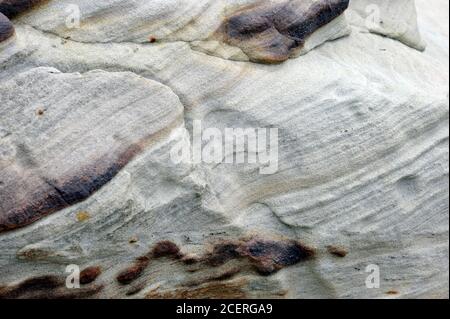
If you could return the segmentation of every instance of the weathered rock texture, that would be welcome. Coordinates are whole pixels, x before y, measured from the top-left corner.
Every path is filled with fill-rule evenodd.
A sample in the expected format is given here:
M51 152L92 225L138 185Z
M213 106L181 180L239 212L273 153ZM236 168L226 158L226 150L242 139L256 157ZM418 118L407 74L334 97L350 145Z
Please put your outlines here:
M166 87L132 74L120 73L91 72L84 75L76 74L63 74L53 69L34 69L4 83L0 88L2 118L0 122L2 129L13 134L2 139L2 180L5 186L2 190L2 200L0 204L0 232L11 230L27 225L49 214L83 201L109 182L131 161L146 148L155 143L163 136L170 133L170 129L181 124L183 108L176 95ZM25 95L29 97L25 108L17 108ZM92 90L93 94L86 94ZM62 98L64 104L59 103Z
M418 1L418 28L411 10L400 11L397 1L380 1L381 15L387 23L383 32L365 27L363 1L352 0L346 12L346 1L297 1L125 0L78 1L81 24L73 29L73 0L47 1L11 20L17 32L0 46L0 298L448 298L449 182L448 16L441 9L446 0ZM272 175L260 175L261 164L233 165L172 161L171 152L180 142L191 143L193 120L202 120L202 128L279 128L279 170ZM79 290L65 288L66 266L76 264L82 270ZM380 266L380 289L366 288L366 266ZM392 22L406 21L407 29L400 28ZM406 8L413 8L413 1L401 1Z
M417 22L417 16L415 0L353 0L351 3L351 9L349 13L350 19L354 25L356 25L367 31L395 39L400 41L407 45L422 51L425 50L426 45L421 37Z
M31 9L35 8L39 5L44 3L48 1L49 0L1 0L0 3L0 10L3 14L9 18L13 18Z
M226 18L218 32L222 41L234 47L240 48L251 61L272 63L285 61L290 57L312 49L306 45L308 39L320 29L324 28L334 20L339 18L348 7L348 0L314 1L294 0L296 1L286 1L279 4L271 5L262 3L242 10ZM347 24L343 21L342 25L332 23L331 27L335 35L322 37L315 45L320 44L327 40L331 40L348 34Z

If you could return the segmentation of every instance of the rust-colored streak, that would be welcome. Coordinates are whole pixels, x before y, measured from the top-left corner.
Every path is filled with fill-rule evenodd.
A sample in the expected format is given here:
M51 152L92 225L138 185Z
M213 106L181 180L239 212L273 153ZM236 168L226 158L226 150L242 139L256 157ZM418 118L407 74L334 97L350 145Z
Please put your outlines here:
M258 239L251 239L249 240L242 240L234 242L228 242L217 244L213 249L211 253L207 254L204 258L204 262L209 265L215 267L221 266L231 260L244 258L249 260L258 273L265 275L270 275L286 267L291 266L308 259L314 256L314 250L296 241L277 241Z
M101 159L82 169L69 177L53 181L47 179L40 189L34 190L34 194L27 197L23 203L11 203L12 208L5 211L0 211L0 233L23 227L31 224L39 220L44 217L83 201L88 198L107 184L134 158L143 150L139 144L133 144L120 153L116 158L112 160L108 158ZM4 194L1 192L11 192L11 190L6 188L0 191L0 198L11 198L11 194Z
M77 221L82 222L86 221L90 219L90 214L87 212L83 211L76 213L76 217Z
M133 296L141 292L145 287L145 283L140 283L140 284L133 286L124 294L129 297L132 296Z
M19 15L20 14L25 12L49 1L50 0L3 0L1 1L0 2L0 12L2 13L9 18L13 18Z
M182 256L180 249L176 244L170 241L161 241L155 245L152 251L151 255L155 258L168 257L181 258Z
M222 243L215 245L211 253L205 256L204 260L208 264L214 267L220 266L233 259L240 258L240 253L238 252L240 245L239 243L231 242L225 242L227 243Z
M241 48L253 62L268 63L279 63L285 61L303 47L305 42L313 33L339 16L348 8L349 0L296 0L287 1L282 4L269 5L261 4L242 10L227 18L219 29L216 35L227 44Z
M123 285L127 285L130 284L140 277L144 271L149 265L152 258L155 259L166 257L177 259L181 259L183 256L180 251L179 247L174 243L170 241L161 241L156 243L152 249L147 255L139 257L136 259L133 265L120 272L116 278L119 283Z
M348 253L343 247L333 246L328 246L327 248L329 253L337 257L342 258L346 257Z
M24 295L29 294L43 293L44 292L54 290L62 285L62 281L58 278L53 276L43 276L41 277L37 277L25 280L16 286L12 287L5 287L0 290L0 298L5 299L16 299Z
M136 259L135 263L131 266L120 272L116 278L119 283L123 285L127 285L131 283L141 276L144 271L150 263L150 259L147 257L143 256Z
M243 299L247 297L245 289L248 283L245 279L239 279L239 280L224 282L217 282L207 283L198 287L181 288L169 291L160 291L156 290L149 292L146 296L147 299Z
M5 41L13 36L15 32L14 28L12 24L6 16L1 13L1 10L0 13L0 42L1 42Z

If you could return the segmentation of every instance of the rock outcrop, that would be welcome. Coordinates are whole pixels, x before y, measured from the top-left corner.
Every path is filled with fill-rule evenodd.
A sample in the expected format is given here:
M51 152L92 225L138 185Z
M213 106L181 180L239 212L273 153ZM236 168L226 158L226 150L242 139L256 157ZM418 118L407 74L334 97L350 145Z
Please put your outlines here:
M375 1L383 27L372 29L372 2L335 0L306 1L206 0L126 0L74 1L42 1L13 17L2 8L21 1L0 1L0 86L0 298L448 298L449 181L448 14L441 13L445 0L417 1L417 16L413 1ZM229 128L277 128L277 168L269 174L260 174L266 163L249 161L243 164L196 161L193 155L174 162L174 151L180 144L195 149L196 121L201 121L202 132L222 132ZM365 282L373 266L380 270L380 288L370 290ZM80 271L80 288L69 289L65 280L75 265ZM199 144L210 149L226 141L209 138ZM233 150L229 153L250 158L254 149Z
M0 12L0 44L5 41L11 38L14 34L14 28L12 24L8 18Z
M351 9L349 13L350 19L353 24L367 31L397 40L411 47L421 51L425 50L426 46L422 38L418 27L415 0L353 0L351 3Z

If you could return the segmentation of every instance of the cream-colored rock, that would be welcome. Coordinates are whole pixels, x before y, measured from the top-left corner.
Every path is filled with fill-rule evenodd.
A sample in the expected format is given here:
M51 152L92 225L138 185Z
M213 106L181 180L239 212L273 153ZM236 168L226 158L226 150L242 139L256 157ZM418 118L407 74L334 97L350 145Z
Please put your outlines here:
M73 39L64 39L65 33L39 30L46 11L44 7L15 21L17 38L13 45L0 52L0 90L17 85L11 98L0 96L1 101L15 101L6 114L17 131L20 126L13 120L26 118L19 110L32 109L32 102L63 90L75 79L80 78L79 89L67 94L83 110L91 99L103 106L97 111L124 109L120 115L103 118L99 126L92 124L92 146L99 145L103 150L102 138L96 142L94 132L122 131L115 121L122 123L132 100L151 118L152 110L159 110L170 119L183 111L184 125L166 135L159 143L145 147L105 185L86 199L22 228L0 234L0 287L0 294L20 298L20 282L48 274L64 278L67 265L102 266L102 274L92 283L75 292L76 297L152 298L157 297L382 298L448 298L449 136L448 63L448 33L432 20L442 19L440 10L428 8L422 16L420 3L418 12L425 42L430 43L430 51L420 52L392 39L365 32L354 26L349 36L322 45L302 56L274 66L223 59L194 50L188 42L114 43L125 39L127 33L101 41L88 26L72 33ZM260 175L260 165L213 164L189 162L176 164L171 157L171 150L182 140L189 145L193 132L193 120L201 120L203 128L279 128L279 152L278 171L270 175ZM43 72L42 66L57 68L59 73L47 76L53 81L40 90L38 83L22 80ZM371 264L380 268L380 289L368 289L365 284ZM72 293L59 286L52 290L24 292L29 294L63 296ZM54 145L61 159L78 143ZM27 163L26 151L11 157L14 164ZM0 143L10 140L13 132L0 128ZM22 130L23 141L33 140L34 130ZM152 89L161 87L163 93L157 101L152 100ZM110 86L110 77L123 79L127 85ZM47 101L56 107L64 104L66 94L60 98ZM131 92L126 99L117 98L118 91L127 89ZM142 134L141 126L129 126L130 134ZM177 30L177 34L188 34L193 30L188 27ZM99 79L93 83L83 83L84 77ZM429 6L440 6L437 0L427 2ZM121 5L111 6L110 16ZM210 10L221 3L213 0ZM69 127L79 127L76 119ZM273 262L262 263L261 256ZM258 257L251 251L262 252Z
M171 130L183 124L183 108L176 95L162 85L132 74L95 71L84 74L61 74L55 69L38 68L21 74L2 84L0 91L0 127L5 134L0 143L0 167L3 186L0 192L0 232L11 230L25 226L50 214L84 200L105 185L124 167L144 150L170 134Z
M350 9L348 12L348 16L352 24L359 26L364 30L400 41L409 46L421 51L425 50L426 44L423 40L420 33L417 22L417 14L415 0L352 0L350 3ZM430 6L437 7L435 4Z

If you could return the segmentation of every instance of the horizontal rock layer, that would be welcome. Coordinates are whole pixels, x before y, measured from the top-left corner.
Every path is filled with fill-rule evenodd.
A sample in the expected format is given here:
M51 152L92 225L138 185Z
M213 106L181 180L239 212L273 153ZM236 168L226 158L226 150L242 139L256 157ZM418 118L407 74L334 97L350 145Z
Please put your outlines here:
M448 298L448 159L448 38L440 1L419 1L419 22L428 49L422 53L397 41L368 32L350 18L352 34L323 44L306 54L273 66L246 62L250 59L241 48L224 43L216 34L225 20L258 1L96 1L79 1L81 17L79 30L66 27L68 0L50 1L14 19L16 37L0 50L0 219L4 228L0 235L0 298ZM202 120L202 128L279 128L279 169L272 175L259 175L262 164L233 165L186 162L174 163L170 152L180 143L192 144L193 120ZM352 0L348 11L308 38L311 45L344 24L354 5ZM78 291L65 288L66 266L75 264L80 267L82 284ZM380 289L368 289L366 268L376 264L380 270ZM396 4L385 12L399 16Z

